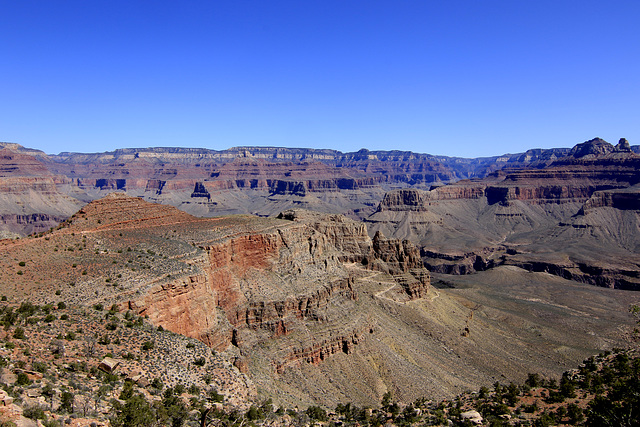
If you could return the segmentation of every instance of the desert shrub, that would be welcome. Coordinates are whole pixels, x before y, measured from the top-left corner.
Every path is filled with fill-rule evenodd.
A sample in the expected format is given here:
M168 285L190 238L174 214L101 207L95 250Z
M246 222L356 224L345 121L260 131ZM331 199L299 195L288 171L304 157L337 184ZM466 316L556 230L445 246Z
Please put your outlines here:
M150 350L154 348L154 343L150 341L145 341L142 346L142 350L146 351Z
M51 420L46 420L42 422L43 426L46 427L61 427L61 425L59 421L58 420L50 419Z
M151 386L152 387L160 391L164 388L164 385L160 378L157 377L153 379L150 384Z
M119 397L120 400L127 400L131 398L134 394L133 381L129 380L126 380L122 391Z
M59 408L61 412L73 413L74 407L75 397L72 393L67 391L63 391L61 395L61 401L60 408Z
M44 374L47 372L47 364L44 362L40 362L36 361L32 363L32 368L33 370L41 373Z
M26 318L26 317L33 316L39 308L37 305L35 305L28 301L24 301L26 302L22 302L18 309L15 311L18 313L22 316Z
M112 373L105 373L104 377L104 381L105 383L112 384L118 381L118 376Z
M259 419L263 418L263 415L261 411L254 405L252 405L246 414L247 419L251 421L259 420Z
M309 406L305 412L312 420L322 421L326 421L328 419L326 411L322 408L318 406Z
M23 340L26 338L24 329L20 327L19 327L15 329L13 335L14 338Z
M210 399L214 402L223 402L224 400L224 396L218 393L217 390L216 390L212 388L212 389L209 390L208 395Z
M31 384L32 381L31 381L26 373L22 372L19 372L17 376L16 383L17 385L24 386Z
M45 420L46 418L43 408L39 405L31 405L33 406L28 406L24 408L23 412L23 416L34 420L40 419L41 420Z
M584 416L583 409L575 403L571 403L567 405L567 414L569 418L570 425L578 425L584 421Z

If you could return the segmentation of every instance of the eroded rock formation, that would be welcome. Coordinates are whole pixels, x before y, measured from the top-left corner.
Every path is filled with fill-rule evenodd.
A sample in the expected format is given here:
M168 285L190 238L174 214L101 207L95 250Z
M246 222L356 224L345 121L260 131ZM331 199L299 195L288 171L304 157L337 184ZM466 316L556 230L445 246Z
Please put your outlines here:
M390 389L405 403L424 395L450 397L462 390L493 382L497 371L515 381L534 368L554 374L594 351L594 337L606 336L606 344L617 344L620 323L590 314L606 307L618 314L627 301L614 305L612 295L597 296L598 288L580 289L557 277L503 265L473 277L493 289L459 293L433 289L416 247L402 239L379 234L369 237L366 225L341 216L293 210L285 211L278 219L242 215L216 218L197 218L173 208L117 193L88 204L53 230L40 236L0 241L0 281L9 300L72 305L118 307L146 316L159 328L154 334L178 333L201 339L236 367L232 374L218 378L228 389L257 390L277 402L332 405L349 400L361 405L374 404ZM537 302L542 295L549 299L550 288L531 288L531 276L539 279L565 297L565 285L586 296L578 307L572 298L551 303ZM513 286L517 296L500 296L495 302L486 299L505 286ZM566 306L570 308L559 329L556 323L546 323ZM517 255L531 261L524 247L507 249L515 263ZM432 200L425 211L411 214L429 215L436 205ZM573 228L578 222L563 228L582 231L592 228ZM448 199L437 202L456 203L463 199ZM558 345L569 350L558 354ZM517 275L505 280L504 273ZM538 263L531 270L543 268Z
M630 151L623 140L615 147L598 138L575 146L567 156L556 159L547 168L503 169L478 181L463 181L425 191L414 189L395 190L386 194L375 213L366 219L371 233L382 231L386 234L409 239L419 246L424 263L431 271L449 274L468 274L506 264L516 265L531 271L545 271L572 280L609 287L636 289L640 286L640 273L637 252L640 242L638 213L640 209L640 156Z

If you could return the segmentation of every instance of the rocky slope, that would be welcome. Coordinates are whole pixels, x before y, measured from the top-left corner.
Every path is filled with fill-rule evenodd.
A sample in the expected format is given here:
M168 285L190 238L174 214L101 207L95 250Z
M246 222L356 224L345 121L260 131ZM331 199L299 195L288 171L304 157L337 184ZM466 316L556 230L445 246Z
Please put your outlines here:
M640 223L638 213L640 205L640 157L631 151L625 140L615 147L597 138L575 147L568 155L541 169L504 169L478 181L464 181L427 191L411 189L395 190L385 195L376 212L366 220L371 233L381 230L388 235L409 239L420 246L425 265L432 271L454 274L466 274L501 265L516 265L532 271L545 271L569 279L603 286L630 289L640 289L640 259L637 254L640 247Z
M498 374L515 380L535 366L537 371L552 375L601 348L619 345L624 341L616 328L625 322L627 294L599 294L600 289L582 290L567 281L554 282L542 275L501 267L501 280L489 279L482 290L434 289L415 244L378 233L371 238L365 225L344 217L297 210L284 211L277 219L240 216L198 219L176 209L117 193L88 204L57 228L42 235L0 242L0 279L3 294L13 301L28 299L36 303L63 301L72 306L115 305L147 318L155 326L201 340L248 377L261 396L292 405L322 404L332 408L338 402L352 401L370 405L378 402L383 394L390 391L401 401L409 402L420 396L450 396L462 390L492 383ZM520 284L524 273L530 286L514 297L486 291L497 283ZM573 286L575 301L551 292ZM603 308L613 314L613 320L598 315ZM573 304L579 300L590 301L578 307Z

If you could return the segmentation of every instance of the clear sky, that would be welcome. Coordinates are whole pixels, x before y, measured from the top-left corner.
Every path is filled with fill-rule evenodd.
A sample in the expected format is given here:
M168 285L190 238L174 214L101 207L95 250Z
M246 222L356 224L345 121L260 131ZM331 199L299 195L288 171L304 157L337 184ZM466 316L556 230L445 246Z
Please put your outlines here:
M520 152L530 148L569 147L597 136L615 144L622 136L640 145L640 1L488 0L350 0L213 0L203 1L125 0L0 0L0 141L14 142L50 153L65 151L98 152L127 147L176 146L222 149L241 145L328 148L344 151L400 149L432 154L471 157Z

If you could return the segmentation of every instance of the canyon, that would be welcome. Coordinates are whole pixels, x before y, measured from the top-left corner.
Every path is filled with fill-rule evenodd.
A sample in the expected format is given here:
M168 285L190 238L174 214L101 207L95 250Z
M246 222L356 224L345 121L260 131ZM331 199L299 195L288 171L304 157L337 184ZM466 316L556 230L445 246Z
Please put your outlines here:
M627 147L615 147L600 140L593 140L578 146L566 157L557 160L545 168L504 169L491 174L483 180L465 180L428 191L413 189L395 190L386 194L375 213L364 220L373 232L381 229L386 235L410 240L420 247L425 266L431 271L452 274L467 274L504 265L514 265L530 271L548 272L570 280L601 286L635 290L640 288L640 225L637 208L640 200L640 158Z
M113 304L146 318L157 327L200 340L230 363L242 395L266 398L289 405L334 407L340 401L372 406L388 391L405 403L424 396L444 398L497 381L522 381L528 371L555 376L596 352L626 345L633 321L626 312L640 286L640 157L624 139L615 146L596 138L569 149L533 150L521 154L479 159L456 159L402 152L371 152L343 153L327 150L246 147L220 151L193 149L125 149L99 154L62 153L56 156L5 143L0 154L0 203L5 239L0 240L0 277L3 294L12 301L61 302L80 307Z
M411 241L385 237L379 230L371 238L366 224L340 215L289 209L272 218L242 215L198 219L180 210L116 192L86 205L54 229L24 238L0 240L0 279L3 293L11 302L28 300L38 304L63 302L74 307L113 306L143 316L156 327L202 341L229 363L224 388L251 399L271 398L281 404L304 406L319 404L331 408L339 402L350 401L372 406L388 391L405 403L424 396L445 397L498 380L522 379L527 371L556 375L597 350L625 345L632 322L625 309L635 298L634 293L583 285L544 273L528 272L512 265L504 265L472 275L446 276L425 270L420 251ZM142 371L139 375L151 382L154 373Z
M208 217L232 214L246 214L272 216L292 207L328 213L339 213L360 221L375 213L386 192L394 189L411 188L426 190L467 179L479 179L506 168L542 169L567 156L571 150L567 148L533 149L524 153L469 159L396 151L371 151L364 149L349 154L333 150L266 147L238 147L220 151L190 148L127 148L96 154L74 153L49 154L12 143L0 143L5 156L0 156L0 231L7 237L16 237L46 230L71 215L85 203L101 198L113 191L122 191L149 201L173 206L199 217ZM640 151L638 146L628 146L629 151Z

